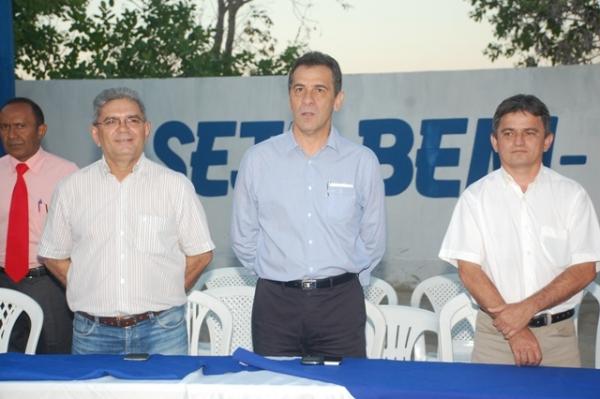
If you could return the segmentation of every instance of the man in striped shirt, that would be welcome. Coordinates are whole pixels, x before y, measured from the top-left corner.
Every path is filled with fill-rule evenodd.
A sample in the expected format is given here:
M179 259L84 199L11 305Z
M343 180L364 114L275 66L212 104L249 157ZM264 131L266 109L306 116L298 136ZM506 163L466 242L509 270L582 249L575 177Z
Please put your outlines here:
M61 182L54 195L39 250L49 269L66 284L68 305L75 313L73 325L73 354L100 353L119 354L137 352L168 354L187 354L187 339L185 319L186 290L191 287L212 258L213 245L203 208L190 181L180 174L148 160L143 154L144 144L150 133L150 124L146 118L144 105L135 91L127 88L106 89L94 99L94 122L91 128L92 139L101 148L104 157Z

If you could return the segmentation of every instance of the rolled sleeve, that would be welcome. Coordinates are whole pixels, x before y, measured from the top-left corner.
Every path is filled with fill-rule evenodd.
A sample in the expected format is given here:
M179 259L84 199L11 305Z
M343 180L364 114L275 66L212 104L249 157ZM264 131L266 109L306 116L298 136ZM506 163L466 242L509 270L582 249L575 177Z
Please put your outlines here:
M570 207L571 211L569 219L569 242L571 253L572 265L589 262L596 262L596 271L600 271L600 229L597 216L590 198L583 188L576 198L574 204Z
M178 222L178 237L181 249L184 254L188 256L198 255L213 250L215 246L211 238L206 216L204 209L191 183L186 179L182 179L181 201Z
M481 265L485 256L482 236L473 214L473 210L470 204L468 197L469 193L465 192L459 199L453 212L452 217L443 240L439 254L440 258L458 268L458 260L462 260Z
M56 189L53 195L38 250L38 256L51 259L66 259L70 258L73 245L71 225L69 219L68 204L67 191L64 184L59 184Z

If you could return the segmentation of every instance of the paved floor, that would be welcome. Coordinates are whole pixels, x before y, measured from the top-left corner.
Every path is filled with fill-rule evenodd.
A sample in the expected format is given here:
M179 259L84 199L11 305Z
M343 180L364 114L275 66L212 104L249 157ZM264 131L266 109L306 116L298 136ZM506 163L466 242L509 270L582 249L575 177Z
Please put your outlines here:
M578 325L578 330L582 363L584 367L594 368L595 350L596 330L598 323L599 306L597 301L590 295L586 295L583 300L580 310ZM411 291L397 289L399 304L404 305L410 305L410 301ZM433 348L428 348L428 352L436 350Z

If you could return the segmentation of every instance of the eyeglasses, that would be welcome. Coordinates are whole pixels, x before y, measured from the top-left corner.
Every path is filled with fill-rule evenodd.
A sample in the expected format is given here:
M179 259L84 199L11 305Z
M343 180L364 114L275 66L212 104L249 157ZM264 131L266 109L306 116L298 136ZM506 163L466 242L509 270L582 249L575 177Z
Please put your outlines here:
M20 131L24 130L27 126L27 124L23 123L15 123L11 124L0 124L0 132L7 132L11 130L11 128L15 131Z
M141 127L146 121L146 120L138 116L128 116L123 119L115 117L109 117L100 122L96 122L92 125L97 126L102 126L108 129L111 129L119 127L123 124L128 127L133 129Z

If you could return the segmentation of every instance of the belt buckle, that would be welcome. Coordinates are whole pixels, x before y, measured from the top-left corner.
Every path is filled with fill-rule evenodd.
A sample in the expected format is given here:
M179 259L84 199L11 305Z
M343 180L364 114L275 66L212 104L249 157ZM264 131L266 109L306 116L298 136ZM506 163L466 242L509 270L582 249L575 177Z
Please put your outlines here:
M544 314L546 323L544 324L547 326L552 324L552 314L549 313L549 312Z
M304 290L311 290L317 288L316 283L317 280L315 279L309 279L305 280L302 280L301 283L301 289Z

